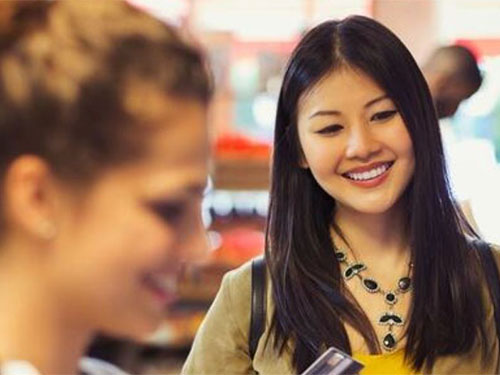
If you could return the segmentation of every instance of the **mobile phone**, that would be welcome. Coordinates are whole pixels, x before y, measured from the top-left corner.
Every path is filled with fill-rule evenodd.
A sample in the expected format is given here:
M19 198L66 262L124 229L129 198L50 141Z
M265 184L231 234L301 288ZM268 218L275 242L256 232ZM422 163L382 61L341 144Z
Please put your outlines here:
M363 369L364 365L357 361L347 354L334 347L330 347L300 375L352 375L359 374L359 371Z

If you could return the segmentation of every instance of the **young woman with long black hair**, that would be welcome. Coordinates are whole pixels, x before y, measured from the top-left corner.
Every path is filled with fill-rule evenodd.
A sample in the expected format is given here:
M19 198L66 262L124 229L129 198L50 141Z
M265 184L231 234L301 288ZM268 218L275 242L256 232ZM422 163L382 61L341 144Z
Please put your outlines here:
M272 181L265 260L270 278L266 326L252 361L249 356L248 336L249 332L251 276L249 263L228 274L223 281L220 291L199 332L184 368L185 374L218 373L301 373L330 345L353 355L367 366L363 373L407 374L414 373L498 373L498 346L492 308L476 249L470 243L476 236L465 220L448 187L437 118L425 80L410 53L394 34L376 21L358 15L339 21L324 22L307 33L293 52L284 77L277 110L272 171Z

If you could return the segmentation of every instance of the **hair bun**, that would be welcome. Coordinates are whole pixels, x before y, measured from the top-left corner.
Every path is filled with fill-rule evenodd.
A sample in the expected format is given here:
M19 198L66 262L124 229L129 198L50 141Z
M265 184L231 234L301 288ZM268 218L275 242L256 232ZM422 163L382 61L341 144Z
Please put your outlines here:
M18 3L11 1L0 1L0 37L3 37L5 33L9 33L12 29L13 15L16 11Z
M51 1L27 0L22 1L0 1L0 52L2 52L23 35L39 26L45 22L48 9L55 2Z

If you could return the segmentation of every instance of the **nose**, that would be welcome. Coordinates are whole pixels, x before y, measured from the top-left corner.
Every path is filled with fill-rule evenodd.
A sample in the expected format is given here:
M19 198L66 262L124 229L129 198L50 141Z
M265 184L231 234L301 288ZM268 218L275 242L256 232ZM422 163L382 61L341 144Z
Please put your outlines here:
M368 127L362 124L352 127L349 136L346 149L346 157L350 159L356 159L367 160L375 154L381 150L381 145L379 141L375 138Z

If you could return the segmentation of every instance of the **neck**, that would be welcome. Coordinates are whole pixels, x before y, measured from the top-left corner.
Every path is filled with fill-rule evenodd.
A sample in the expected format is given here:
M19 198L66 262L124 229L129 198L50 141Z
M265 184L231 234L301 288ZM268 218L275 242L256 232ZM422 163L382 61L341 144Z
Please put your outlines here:
M44 282L25 271L8 268L3 265L0 269L0 321L0 359L5 360L27 360L43 374L76 374L78 370L78 363L91 337L91 331L75 324L65 312L64 308Z
M352 251L355 257L361 257L364 261L382 259L386 262L390 257L396 263L403 261L408 261L409 252L407 231L405 227L404 212L400 203L391 209L383 213L375 214L369 214L363 213L341 206L338 207L335 214L335 221L342 232L347 242L346 244L338 233L333 233L333 238L336 244L349 247Z

